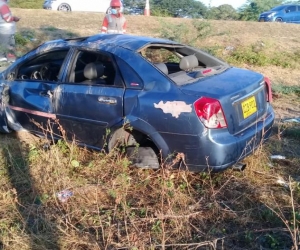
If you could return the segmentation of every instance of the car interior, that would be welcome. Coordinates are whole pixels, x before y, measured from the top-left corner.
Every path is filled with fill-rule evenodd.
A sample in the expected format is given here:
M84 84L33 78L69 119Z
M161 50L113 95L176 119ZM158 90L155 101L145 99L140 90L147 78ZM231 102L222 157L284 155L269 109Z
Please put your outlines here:
M116 72L111 58L107 55L102 54L89 51L80 51L76 56L73 66L72 65L69 81L70 82L86 84L97 84L114 85L114 81Z
M28 60L24 64L19 67L15 80L31 80L54 81L58 81L58 76L60 72L61 67L68 53L69 49L64 49L62 50L58 50L52 51L48 53L43 54Z
M91 84L114 85L114 82L116 71L111 58L106 55L89 51L79 51L75 58L68 81L69 83L87 84ZM58 81L58 77L60 73L61 67L68 53L69 49L57 50L51 51L35 57L27 61L17 69L17 74L13 73L9 76L11 80L27 80L50 81Z
M149 46L151 47L144 48L144 50L140 52L142 56L152 63L155 67L177 84L180 85L196 81L201 78L213 75L222 72L228 68L228 64L218 60L214 60L210 55L204 52L202 54L198 51L193 51L187 47L180 47L176 48L168 46L164 47L160 46Z

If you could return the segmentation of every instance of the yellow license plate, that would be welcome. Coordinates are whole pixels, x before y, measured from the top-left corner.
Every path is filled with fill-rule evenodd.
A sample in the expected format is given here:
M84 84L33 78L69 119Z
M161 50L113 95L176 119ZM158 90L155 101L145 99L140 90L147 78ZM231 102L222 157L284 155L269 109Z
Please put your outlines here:
M256 101L254 96L251 97L241 103L243 115L244 119L245 119L256 112L257 112L257 110Z

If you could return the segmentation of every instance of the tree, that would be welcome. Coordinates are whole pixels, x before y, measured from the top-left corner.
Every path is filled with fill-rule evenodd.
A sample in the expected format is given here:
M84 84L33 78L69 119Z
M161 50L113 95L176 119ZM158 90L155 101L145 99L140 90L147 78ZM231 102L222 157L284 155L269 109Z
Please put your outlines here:
M147 1L143 0L123 0L123 3L124 7L137 8L139 8L144 9L145 5L145 2Z
M203 16L206 14L207 8L204 4L198 1L192 0L150 0L151 12L152 14L157 13L164 13L169 16L177 16L184 17L182 16L198 17Z
M223 20L236 20L240 17L239 16L237 12L232 6L228 4L223 4L225 5L221 5L218 7L213 7L209 9L206 16L208 19Z
M246 4L245 4L239 9L240 15L240 19L243 20L249 21L250 20L257 20L259 14L265 11L269 10L274 7L278 5L280 5L285 1L281 0L247 0Z

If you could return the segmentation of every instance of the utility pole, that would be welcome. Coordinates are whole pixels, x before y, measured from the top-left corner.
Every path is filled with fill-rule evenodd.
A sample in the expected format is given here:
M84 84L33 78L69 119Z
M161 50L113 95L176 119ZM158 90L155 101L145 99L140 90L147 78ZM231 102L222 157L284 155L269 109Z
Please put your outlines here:
M144 12L145 17L146 16L150 16L150 9L149 0L146 0L146 2Z

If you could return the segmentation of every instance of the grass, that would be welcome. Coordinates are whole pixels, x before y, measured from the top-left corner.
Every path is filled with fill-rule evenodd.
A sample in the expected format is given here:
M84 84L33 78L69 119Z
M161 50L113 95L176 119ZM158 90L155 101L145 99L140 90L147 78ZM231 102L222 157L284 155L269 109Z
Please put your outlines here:
M0 152L0 213L0 249L203 249L298 249L300 192L299 176L300 150L299 144L300 132L298 124L285 123L279 119L274 126L274 132L269 142L246 159L247 167L244 172L235 172L231 170L216 174L173 171L163 168L159 170L144 170L131 167L129 160L116 153L92 152L78 147L73 143L62 141L52 144L24 133L1 135ZM230 58L231 47L238 50L244 58L249 58L248 51L256 52L255 59L272 61L283 50L288 56L299 43L293 36L300 26L281 24L265 24L237 22L226 22L192 23L188 20L166 18L162 20L151 17L128 16L129 32L139 35L163 36L169 38L174 35L185 42L193 41L195 46L203 47L222 58ZM35 10L32 16L32 10L13 9L13 13L22 18L18 25L18 51L21 55L44 40L93 34L99 31L103 15L90 13L63 13ZM245 59L231 62L255 70L272 77L273 83L274 101L273 105L278 118L299 117L299 66L285 67L271 63L258 64ZM63 202L58 198L58 193L65 190L73 193ZM282 160L271 160L270 156L277 154L287 157ZM181 32L175 34L173 30L179 27ZM256 46L262 42L266 45L262 48ZM204 35L198 38L199 32Z
M227 249L235 247L246 249L257 249L260 245L267 249L290 249L293 245L288 229L293 228L292 223L298 225L298 218L293 221L293 208L297 209L299 202L299 184L294 180L290 181L295 187L292 206L289 190L277 184L278 174L289 183L289 174L279 162L269 168L269 152L264 149L258 150L253 157L247 159L248 167L245 172L234 172L230 170L220 174L198 173L191 173L183 171L172 171L165 169L155 170L143 170L130 167L129 161L115 154L108 155L101 152L92 152L79 148L75 144L62 141L45 148L45 142L38 139L28 141L33 144L20 143L23 133L11 135L2 135L1 152L0 177L2 198L0 208L3 215L0 220L1 227L0 238L4 249L15 249L20 246L24 249L158 249L191 249L199 247L206 249L218 249L223 245ZM59 200L57 194L63 190L72 191L73 195L63 202ZM289 164L295 175L299 174L298 166L299 160ZM284 217L284 222L280 216Z

